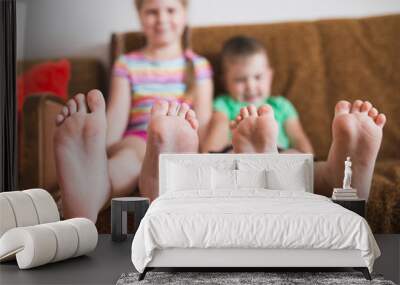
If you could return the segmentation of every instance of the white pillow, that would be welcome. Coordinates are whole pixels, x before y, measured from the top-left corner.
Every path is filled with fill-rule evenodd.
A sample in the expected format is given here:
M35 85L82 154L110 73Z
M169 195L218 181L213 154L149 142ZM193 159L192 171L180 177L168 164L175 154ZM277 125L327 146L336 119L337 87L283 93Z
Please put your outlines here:
M291 169L287 171L268 170L266 174L268 183L267 184L269 189L274 190L302 191L305 192L307 187L307 182L305 178L306 176L306 172L303 164L302 166Z
M263 170L238 170L236 171L237 175L237 187L240 188L266 188L268 187L267 178L267 172L264 168Z
M267 188L267 181L266 170L237 170L221 169L217 169L213 168L213 189L218 191L219 190L237 190L241 188Z
M166 180L166 187L167 191L174 191L197 190L212 190L212 168L208 166L203 166L183 165L169 162L167 166L168 168Z
M308 189L308 179L309 175L308 171L307 164L304 160L286 159L275 158L271 157L272 158L254 159L242 159L238 161L238 166L240 170L254 171L255 170L266 169L266 174L267 188L273 190L305 191Z
M236 170L228 169L219 169L213 168L212 172L213 174L213 189L218 191L219 190L236 190L237 186Z

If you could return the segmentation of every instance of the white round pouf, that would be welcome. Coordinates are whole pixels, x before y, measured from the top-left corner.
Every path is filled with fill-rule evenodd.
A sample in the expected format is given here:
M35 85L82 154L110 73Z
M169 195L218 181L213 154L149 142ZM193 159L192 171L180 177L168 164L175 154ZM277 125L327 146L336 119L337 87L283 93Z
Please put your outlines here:
M94 250L97 244L98 238L97 230L93 222L84 218L76 218L74 219L26 227L19 227L8 230L0 239L0 262L10 260L16 257L18 265L20 269L27 269L62 260L82 255Z
M73 257L76 252L78 248L78 244L79 240L77 233L71 224L65 221L60 221L62 222L57 222L45 224L41 226L46 227L52 230L56 236L57 242L57 250L55 255L51 262L55 262Z
M3 196L0 193L0 220L1 218L0 225L0 238L6 232L10 229L14 228L17 226L14 213L12 208L8 199Z
M50 194L46 191L42 189L28 189L30 190L6 192L0 193L0 262L11 260L16 258L20 269L26 269L82 255L88 253L96 248L98 240L98 235L96 227L91 220L84 218L76 218L59 222L60 218L56 203Z
M85 254L95 249L97 245L98 239L98 234L97 229L93 222L88 219L84 218L74 218L64 221L71 224L77 231L79 240L78 244L78 248L74 256L74 257Z
M30 196L22 191L12 191L10 192L3 192L0 194L9 201L14 213L17 227L31 226L39 223L38 215L35 208L33 201Z
M27 190L22 191L29 195L33 202L37 212L39 220L39 224L49 223L59 221L60 219L59 213L55 202L53 198L48 191L41 189L31 189Z
M0 240L0 261L7 256L6 260L8 260L14 255L16 256L17 262L20 269L26 269L39 266L51 262L55 255L57 250L57 241L55 235L50 228L42 227L40 224L35 226L25 227L18 227L10 230L5 233Z

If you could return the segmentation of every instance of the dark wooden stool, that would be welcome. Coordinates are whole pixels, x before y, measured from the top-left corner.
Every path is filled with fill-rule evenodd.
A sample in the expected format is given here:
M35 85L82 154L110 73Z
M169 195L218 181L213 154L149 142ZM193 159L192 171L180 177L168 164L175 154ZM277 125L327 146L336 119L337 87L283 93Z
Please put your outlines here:
M134 213L134 228L136 232L141 220L144 216L149 206L149 199L141 197L122 197L120 198L113 198L111 202L111 233L113 241L122 241L126 240L127 236L127 213Z

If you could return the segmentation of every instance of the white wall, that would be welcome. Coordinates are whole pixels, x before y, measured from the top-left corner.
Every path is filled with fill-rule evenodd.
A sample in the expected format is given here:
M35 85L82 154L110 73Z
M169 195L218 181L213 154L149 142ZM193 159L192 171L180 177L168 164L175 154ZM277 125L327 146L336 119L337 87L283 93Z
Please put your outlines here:
M26 13L21 13L17 13L19 26L25 21L25 32L23 52L25 58L45 58L75 56L92 56L100 58L106 64L108 59L108 49L111 33L115 32L140 29L136 14L133 6L133 0L16 0L26 4ZM224 25L238 23L260 23L331 18L358 17L395 13L400 13L400 0L282 0L278 1L268 0L191 0L190 15L190 22L192 26ZM26 20L22 15L26 14Z

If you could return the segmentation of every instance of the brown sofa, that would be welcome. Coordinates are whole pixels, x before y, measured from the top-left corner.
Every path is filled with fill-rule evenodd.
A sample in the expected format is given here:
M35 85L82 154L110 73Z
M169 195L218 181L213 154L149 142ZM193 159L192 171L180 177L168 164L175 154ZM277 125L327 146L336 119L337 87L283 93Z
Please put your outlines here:
M380 111L386 114L388 121L384 129L384 137L374 176L368 208L367 218L374 232L381 233L400 233L400 154L399 150L400 138L400 101L399 97L400 83L400 14L360 19L345 19L267 24L192 28L192 47L198 53L207 57L214 67L214 79L217 93L222 92L218 55L224 41L233 35L244 34L257 38L267 47L275 74L273 85L273 94L283 94L293 102L300 114L301 121L314 146L317 159L325 159L331 142L331 124L335 102L344 99L352 101L356 99L368 100L374 103ZM111 57L113 61L120 54L143 46L144 40L140 33L132 32L112 35Z

